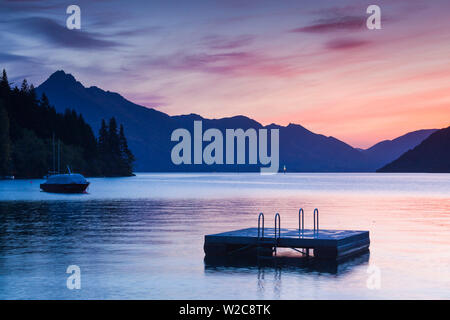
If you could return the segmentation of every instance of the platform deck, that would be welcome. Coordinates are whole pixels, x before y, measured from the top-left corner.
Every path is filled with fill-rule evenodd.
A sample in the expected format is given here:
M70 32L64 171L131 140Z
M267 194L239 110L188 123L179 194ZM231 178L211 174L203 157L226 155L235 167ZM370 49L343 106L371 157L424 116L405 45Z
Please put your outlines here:
M286 247L284 248L314 249L314 256L325 258L329 258L336 259L361 252L368 249L370 244L369 231L341 230L316 230L306 229L302 231L298 229L292 229L280 228L280 235L275 238L275 228L264 228L264 237L258 237L258 228L248 228L216 234L206 235L204 248L206 255L225 255L231 252L234 252L240 248L250 248L254 247L267 248Z

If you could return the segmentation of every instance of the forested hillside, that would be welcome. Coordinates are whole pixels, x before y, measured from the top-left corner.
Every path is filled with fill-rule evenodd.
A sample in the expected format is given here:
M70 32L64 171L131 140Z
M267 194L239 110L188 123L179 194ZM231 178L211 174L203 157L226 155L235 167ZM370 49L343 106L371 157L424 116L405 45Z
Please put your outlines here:
M126 176L132 174L132 165L134 158L128 147L123 128L119 129L115 119L111 117L108 126L104 120L98 143L91 127L84 120L82 115L72 110L66 110L63 114L57 113L44 93L41 97L36 97L35 88L24 80L20 88L16 87L11 87L4 69L0 82L0 177L12 175L20 178L27 177L40 178L49 172L57 169L57 161L54 161L55 148L52 141L60 142L60 168L64 173L68 164L73 172L77 172L90 176Z

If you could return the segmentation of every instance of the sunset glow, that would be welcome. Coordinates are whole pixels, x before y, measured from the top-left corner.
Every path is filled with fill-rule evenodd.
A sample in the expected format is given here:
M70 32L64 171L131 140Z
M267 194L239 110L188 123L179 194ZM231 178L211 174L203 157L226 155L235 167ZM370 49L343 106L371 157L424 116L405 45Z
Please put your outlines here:
M140 4L126 6L120 1L108 1L108 6L102 1L79 1L83 16L81 31L69 31L64 28L66 2L48 1L44 4L34 1L3 1L0 16L0 40L9 46L3 46L0 55L0 64L9 71L11 80L17 84L25 77L37 85L59 68L71 73L86 86L94 85L107 90L118 92L131 101L172 115L194 113L210 118L245 115L265 124L276 123L282 125L297 123L314 132L336 137L356 147L366 148L381 140L390 139L418 129L442 128L450 125L450 1L439 0L426 3L422 1L376 1L382 9L382 30L368 30L365 26L369 1L229 1L199 1L132 1Z

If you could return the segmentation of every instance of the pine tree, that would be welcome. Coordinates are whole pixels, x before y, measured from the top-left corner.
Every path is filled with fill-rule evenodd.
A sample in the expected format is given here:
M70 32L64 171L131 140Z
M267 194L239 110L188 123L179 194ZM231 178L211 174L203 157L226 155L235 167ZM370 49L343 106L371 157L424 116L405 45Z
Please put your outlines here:
M1 83L7 83L9 87L9 84L6 71L7 70L3 69L2 74L2 78Z
M2 77L0 81L0 96L2 96L2 97L10 92L11 89L10 86L7 75L5 68L4 70L3 68Z
M29 94L31 99L33 103L35 103L39 100L37 100L37 96L34 85L32 83L29 88Z
M109 164L108 160L109 152L109 147L108 140L109 142L108 133L108 128L104 119L102 119L101 127L99 131L98 146L100 162L100 170L104 176L109 175Z
M10 151L11 147L10 143L9 130L9 120L7 112L2 102L0 100L0 176L5 176L10 174L10 156L11 158Z
M122 167L122 171L124 175L131 175L133 170L132 165L135 159L134 156L130 150L129 151L127 140L124 133L124 129L122 124L120 125L119 136L119 141L121 156Z
M109 153L110 159L111 171L110 175L120 175L121 160L120 147L118 132L117 127L117 123L114 117L112 117L109 122L108 129L109 127L108 134Z
M28 83L26 79L24 79L22 83L20 91L23 93L27 93L29 90L29 88Z
M111 154L112 153L115 155L120 155L119 140L117 128L117 123L114 117L112 117L109 122L108 129L108 136Z
M116 120L113 116L109 121L108 126L103 118L99 132L98 145L99 158L101 159L100 170L104 176L127 176L132 175L132 164L134 161L134 156L128 147L128 144L124 132L123 124L117 131L117 124Z
M40 100L40 105L42 108L49 109L50 107L50 103L48 98L45 93L42 93L41 102Z

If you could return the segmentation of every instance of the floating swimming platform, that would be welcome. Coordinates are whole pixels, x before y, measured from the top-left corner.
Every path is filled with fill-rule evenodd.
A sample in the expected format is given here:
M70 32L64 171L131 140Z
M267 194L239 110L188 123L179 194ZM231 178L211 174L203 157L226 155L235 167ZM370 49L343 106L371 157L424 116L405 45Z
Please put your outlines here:
M304 212L302 208L299 211L299 229L281 228L281 216L277 212L274 219L275 223L274 228L264 228L264 214L260 213L258 217L258 227L242 229L215 234L205 235L204 244L204 250L206 257L224 257L228 256L239 257L272 257L277 255L277 248L290 248L306 256L312 256L318 259L339 260L360 254L369 250L370 242L369 231L345 230L333 230L319 229L319 209L314 209L314 229L304 229Z

